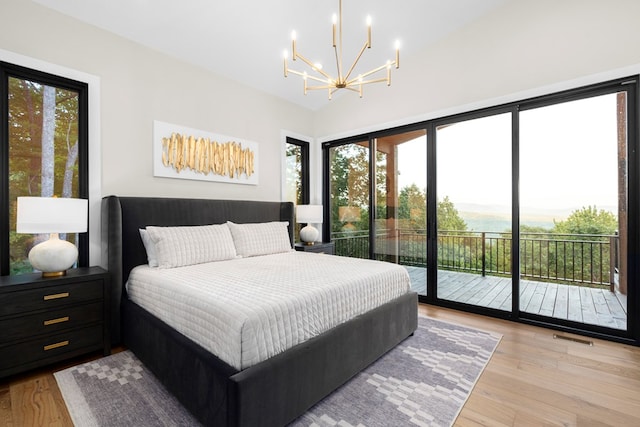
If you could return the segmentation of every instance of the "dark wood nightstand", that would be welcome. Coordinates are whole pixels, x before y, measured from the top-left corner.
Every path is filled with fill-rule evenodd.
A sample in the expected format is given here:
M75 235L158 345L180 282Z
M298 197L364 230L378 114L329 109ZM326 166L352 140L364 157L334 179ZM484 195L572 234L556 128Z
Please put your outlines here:
M310 252L317 253L322 253L326 254L335 255L335 242L316 242L312 245L307 245L303 243L295 243L294 247L296 251Z
M42 278L40 273L0 277L0 378L93 351L101 350L105 356L111 353L110 326L110 310L109 273L100 267L85 268L70 269L65 276L50 278Z

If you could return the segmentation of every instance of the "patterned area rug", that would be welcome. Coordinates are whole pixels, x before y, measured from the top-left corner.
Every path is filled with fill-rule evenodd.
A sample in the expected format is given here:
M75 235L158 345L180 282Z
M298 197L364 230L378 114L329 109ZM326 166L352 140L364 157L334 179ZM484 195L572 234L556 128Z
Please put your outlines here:
M355 426L360 427L417 425L422 426L448 426L452 425L500 340L501 336L420 316L418 331L292 423L294 427ZM183 426L198 425L197 421L168 393L131 352L127 351L54 373L75 426L141 426L176 425Z

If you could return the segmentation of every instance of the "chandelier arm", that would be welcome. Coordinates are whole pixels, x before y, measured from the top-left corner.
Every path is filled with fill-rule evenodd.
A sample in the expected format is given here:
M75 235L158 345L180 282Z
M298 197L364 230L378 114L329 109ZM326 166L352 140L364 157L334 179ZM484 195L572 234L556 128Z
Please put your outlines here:
M311 75L303 73L305 72L296 71L298 70L287 69L288 72L294 74L298 75L304 78L305 76L308 80L309 79L323 83L327 83L326 79L322 79L318 77Z
M338 81L341 82L343 81L343 61L342 63L343 55L343 13L342 0L339 0L339 57L340 59L338 63Z
M346 81L348 81L351 74L356 65L364 52L368 47L368 42L365 42L364 45L357 56L350 68L344 79Z
M341 69L342 65L341 64L341 60L338 53L338 49L335 45L334 48L334 49L336 61L336 67L338 75L338 77L337 81L341 81Z
M333 88L335 86L329 85L324 85L322 86L307 86L307 90L324 90Z
M296 57L300 59L304 62L313 70L324 76L326 79L333 80L333 78L328 74L321 69L317 68L313 63L299 53L296 53Z
M343 88L349 90L356 92L359 92L359 89L356 89L352 87L346 86L348 87Z
M364 73L357 77L348 81L346 85L359 84L358 79L363 78L380 71L395 64L395 61L394 61L387 64L384 64L380 66L365 73Z
M387 78L377 78L379 79L367 80L360 82L355 83L351 86L353 86L365 85L373 83L386 82L387 80Z

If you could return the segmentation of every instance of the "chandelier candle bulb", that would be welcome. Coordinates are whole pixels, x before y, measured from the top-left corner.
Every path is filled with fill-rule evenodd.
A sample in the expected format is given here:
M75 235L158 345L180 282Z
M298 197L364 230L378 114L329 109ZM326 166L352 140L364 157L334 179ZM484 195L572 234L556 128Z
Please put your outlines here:
M284 64L284 76L287 77L288 77L288 71L287 62L288 52L286 49L283 54Z
M399 67L399 45L400 45L399 41L396 41L395 45L396 51L396 55L395 64L397 70Z
M333 40L332 45L335 49L336 45L336 31L337 19L337 15L335 14L333 14L332 19L332 38Z
M371 16L367 16L367 21L366 19L367 25L367 48L371 48L371 27L372 21Z
M292 39L292 58L295 62L297 54L296 51L296 34L295 30L293 30L291 35Z

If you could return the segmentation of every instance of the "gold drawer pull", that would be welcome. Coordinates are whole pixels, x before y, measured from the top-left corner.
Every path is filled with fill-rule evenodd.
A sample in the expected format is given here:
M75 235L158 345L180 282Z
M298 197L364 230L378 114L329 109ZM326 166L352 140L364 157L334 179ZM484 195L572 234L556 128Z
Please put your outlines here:
M44 351L46 351L61 347L67 346L69 343L69 341L67 340L44 346Z
M69 321L69 317L67 316L63 317L57 318L56 319L46 320L43 322L44 326L46 326L64 322Z
M66 292L62 293L48 295L45 295L43 299L46 301L49 300L64 298L69 297L69 292Z

